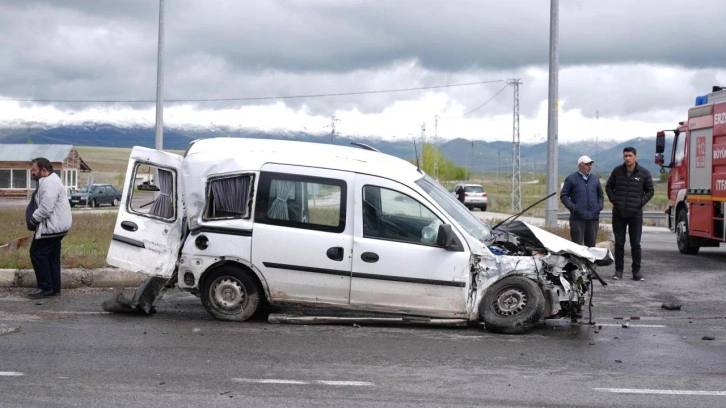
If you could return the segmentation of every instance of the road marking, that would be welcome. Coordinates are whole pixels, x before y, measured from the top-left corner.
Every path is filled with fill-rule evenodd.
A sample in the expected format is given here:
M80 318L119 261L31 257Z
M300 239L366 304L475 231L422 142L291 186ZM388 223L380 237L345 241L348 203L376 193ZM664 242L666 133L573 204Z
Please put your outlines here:
M668 327L665 325L660 325L638 324L634 324L633 325L632 320L629 325L629 328L663 328ZM597 324L597 326L610 327L622 327L622 323L617 323L619 324Z
M101 315L112 314L111 312L101 311L43 311L43 313L51 314L66 315Z
M358 381L338 381L320 380L316 380L317 383L320 383L328 385L345 386L373 386L374 384L370 382Z
M303 385L320 384L338 386L374 386L374 384L370 382L358 381L349 381L327 380L321 380L307 381L284 379L260 379L238 378L232 378L232 381L237 382L267 384L282 384Z
M5 372L0 372L0 376L23 376L24 374L25 373L9 371L3 371Z
M276 379L254 379L236 378L232 378L233 381L238 382L252 383L269 384L298 384L300 385L309 384L308 382L296 380Z
M726 396L726 391L706 391L688 390L646 389L609 388L592 388L596 391L616 393L635 394L649 394L672 395L688 395L711 396Z

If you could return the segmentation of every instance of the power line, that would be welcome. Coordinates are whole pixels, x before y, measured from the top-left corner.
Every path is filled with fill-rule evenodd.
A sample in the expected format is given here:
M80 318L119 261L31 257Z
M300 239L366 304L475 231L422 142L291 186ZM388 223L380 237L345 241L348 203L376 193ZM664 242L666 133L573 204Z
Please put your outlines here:
M463 114L462 116L466 116L478 110L483 107L490 102L495 98L509 86L509 85L508 81L502 89L501 89L490 98L480 105L472 110L468 112Z
M279 96L248 97L232 98L214 98L192 99L166 99L164 103L205 102L221 102L275 100L313 98L325 97L346 96L389 93L403 92L458 87L486 84L491 83L502 82L502 80L488 80L475 82L456 84L438 85L422 87L390 89L382 90L365 91L332 93L310 94ZM85 100L63 99L33 99L11 98L0 98L0 101L33 102L42 103L154 103L156 100ZM487 101L468 114L480 108L490 101Z

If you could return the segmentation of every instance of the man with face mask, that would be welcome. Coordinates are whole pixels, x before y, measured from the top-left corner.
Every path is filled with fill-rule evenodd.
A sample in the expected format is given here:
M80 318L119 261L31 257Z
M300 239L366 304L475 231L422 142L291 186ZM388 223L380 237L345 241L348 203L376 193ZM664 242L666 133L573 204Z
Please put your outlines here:
M71 210L66 190L59 176L53 172L52 164L45 158L32 159L31 175L37 182L37 187L26 210L26 222L29 229L35 232L29 253L36 277L37 287L27 295L32 298L39 298L51 296L59 296L61 291L61 241L71 228L72 222Z
M599 225L599 215L603 208L604 200L604 195L599 179L592 174L593 160L587 156L581 156L578 160L578 171L569 175L565 180L560 195L561 201L570 212L570 228L571 240L580 245L595 247Z

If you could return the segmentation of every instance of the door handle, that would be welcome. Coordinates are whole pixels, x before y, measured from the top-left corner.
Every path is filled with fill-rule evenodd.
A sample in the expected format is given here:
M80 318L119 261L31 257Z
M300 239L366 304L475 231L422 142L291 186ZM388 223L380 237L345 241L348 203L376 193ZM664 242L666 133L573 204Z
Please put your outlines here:
M332 247L327 250L327 257L332 260L337 261L342 261L344 256L344 249L341 247Z
M379 256L375 253L371 252L365 252L361 254L361 259L365 262L370 263L374 263L378 261L379 260Z
M122 221L121 223L121 227L125 230L133 232L138 230L138 227L136 223L129 221Z

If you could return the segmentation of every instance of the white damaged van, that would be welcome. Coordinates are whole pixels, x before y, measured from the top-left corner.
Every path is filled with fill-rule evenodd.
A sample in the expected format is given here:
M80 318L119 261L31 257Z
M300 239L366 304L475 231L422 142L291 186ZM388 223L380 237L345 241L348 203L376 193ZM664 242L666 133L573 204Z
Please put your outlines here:
M107 259L110 265L151 276L130 298L113 299L128 309L150 312L166 286L197 293L205 309L218 319L244 321L268 305L311 305L333 310L349 310L431 318L459 319L467 323L483 322L488 330L507 333L523 333L545 318L568 316L579 319L591 298L596 265L612 263L612 256L607 249L583 247L520 221L509 222L494 229L480 222L440 184L407 161L366 148L285 141L214 137L193 142L183 156L135 146L129 160L123 194ZM136 180L155 180L138 185Z

